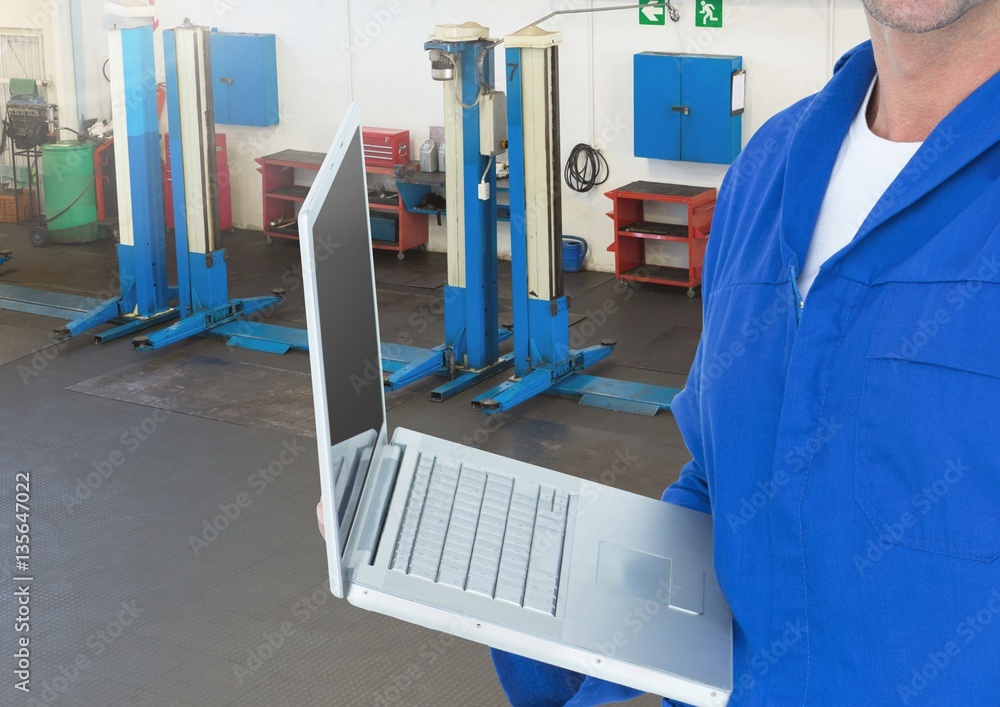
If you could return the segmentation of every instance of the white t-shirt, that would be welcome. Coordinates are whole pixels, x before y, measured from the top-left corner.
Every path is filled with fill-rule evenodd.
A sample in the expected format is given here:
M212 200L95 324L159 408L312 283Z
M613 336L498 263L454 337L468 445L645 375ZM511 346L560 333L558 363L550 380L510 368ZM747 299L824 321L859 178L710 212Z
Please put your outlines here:
M902 143L889 141L874 134L867 123L867 110L875 84L874 80L866 98L852 125L839 153L822 205L805 264L799 276L798 283L802 297L806 296L823 264L851 242L875 205L923 143Z

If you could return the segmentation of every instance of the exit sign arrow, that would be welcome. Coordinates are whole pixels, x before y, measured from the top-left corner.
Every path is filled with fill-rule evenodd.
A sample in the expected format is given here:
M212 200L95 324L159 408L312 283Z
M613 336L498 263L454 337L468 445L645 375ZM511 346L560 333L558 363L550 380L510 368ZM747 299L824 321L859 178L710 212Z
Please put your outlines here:
M665 25L666 18L665 13L665 8L663 4L663 0L640 0L640 4L645 5L640 8L639 19L640 25Z

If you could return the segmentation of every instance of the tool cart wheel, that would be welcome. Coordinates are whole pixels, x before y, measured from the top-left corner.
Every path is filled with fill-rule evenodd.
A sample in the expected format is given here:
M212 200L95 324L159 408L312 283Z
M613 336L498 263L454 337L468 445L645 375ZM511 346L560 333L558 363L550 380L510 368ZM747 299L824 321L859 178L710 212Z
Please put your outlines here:
M688 298L694 298L696 293L696 291L694 288L690 288L687 290L687 294Z
M43 247L49 242L49 234L46 228L41 226L37 226L31 229L29 237L33 246L38 247Z
M401 261L405 259L405 253L401 251L397 253L397 259Z

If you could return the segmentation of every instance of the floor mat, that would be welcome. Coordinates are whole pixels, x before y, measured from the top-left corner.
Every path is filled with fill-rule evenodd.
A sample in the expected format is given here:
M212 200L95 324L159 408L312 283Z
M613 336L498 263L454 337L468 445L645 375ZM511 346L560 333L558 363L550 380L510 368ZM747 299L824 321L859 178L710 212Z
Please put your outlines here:
M311 378L308 374L179 351L139 361L69 387L73 391L115 400L130 402L260 429L287 431L300 436L315 437L315 427L312 402Z

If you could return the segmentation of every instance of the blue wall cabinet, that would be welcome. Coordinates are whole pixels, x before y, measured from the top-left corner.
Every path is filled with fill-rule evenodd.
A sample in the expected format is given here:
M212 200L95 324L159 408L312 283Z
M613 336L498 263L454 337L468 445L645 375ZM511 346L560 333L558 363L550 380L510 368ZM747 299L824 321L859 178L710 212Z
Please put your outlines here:
M742 149L742 120L745 86L742 57L646 52L634 55L634 152L637 157L722 164L731 164Z
M276 125L279 121L275 34L211 33L210 39L213 86L213 103L216 123L234 125L263 126Z

